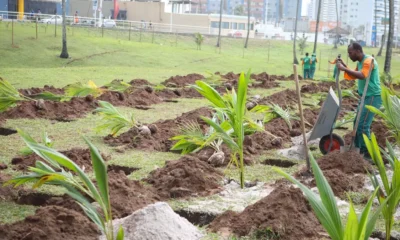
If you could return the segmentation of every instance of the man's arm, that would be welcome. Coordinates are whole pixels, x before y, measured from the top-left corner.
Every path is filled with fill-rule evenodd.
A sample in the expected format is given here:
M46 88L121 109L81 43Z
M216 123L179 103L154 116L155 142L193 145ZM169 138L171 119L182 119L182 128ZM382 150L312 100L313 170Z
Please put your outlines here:
M372 63L372 59L368 58L370 59L366 59L363 64L363 67L360 72L358 69L354 70L352 70L344 66L342 62L339 62L338 65L339 70L344 71L345 73L344 78L350 80L358 79L361 80L366 79L368 76L370 67Z

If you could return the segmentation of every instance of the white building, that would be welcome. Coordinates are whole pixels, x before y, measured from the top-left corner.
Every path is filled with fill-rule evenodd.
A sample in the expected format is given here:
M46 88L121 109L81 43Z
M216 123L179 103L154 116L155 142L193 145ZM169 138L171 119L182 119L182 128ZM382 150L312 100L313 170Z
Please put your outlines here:
M317 16L316 1L319 1L317 0L311 0L308 5L307 8L307 15L310 21L311 20L317 20Z
M337 0L337 7L336 4L336 0L322 0L322 4L320 16L320 21L323 22L336 22L337 20L337 15L336 8L338 8L339 16L339 22L340 20L340 0ZM316 19L318 9L319 1L317 0L315 2L315 17Z

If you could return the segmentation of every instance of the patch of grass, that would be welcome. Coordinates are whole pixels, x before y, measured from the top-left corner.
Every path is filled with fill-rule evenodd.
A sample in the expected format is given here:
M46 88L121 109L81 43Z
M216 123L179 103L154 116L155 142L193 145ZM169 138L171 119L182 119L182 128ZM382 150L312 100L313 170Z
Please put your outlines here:
M0 207L1 211L0 218L0 224L8 224L19 221L23 220L26 216L33 215L37 207L30 205L19 205L13 202L1 201L0 202Z

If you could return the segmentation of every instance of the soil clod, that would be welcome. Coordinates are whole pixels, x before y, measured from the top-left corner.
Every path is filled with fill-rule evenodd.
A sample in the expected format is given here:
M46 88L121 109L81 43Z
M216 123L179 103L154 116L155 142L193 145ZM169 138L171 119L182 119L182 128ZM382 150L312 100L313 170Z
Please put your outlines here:
M289 168L296 165L297 163L292 162L292 161L276 159L265 159L267 160L263 161L263 164L273 166L281 167L285 168Z

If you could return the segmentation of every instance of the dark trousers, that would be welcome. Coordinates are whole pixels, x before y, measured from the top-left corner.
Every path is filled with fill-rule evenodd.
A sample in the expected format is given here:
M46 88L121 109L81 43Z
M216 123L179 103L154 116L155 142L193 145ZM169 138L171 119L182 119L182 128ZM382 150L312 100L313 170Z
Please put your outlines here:
M365 109L365 105L369 105L373 106L378 109L380 108L382 104L382 100L380 95L376 95L378 96L372 96L366 97L364 102L364 106L361 107L362 111L360 118L359 124L357 130L354 143L356 147L360 149L360 153L367 153L368 151L365 144L363 137L363 133L364 134L370 138L370 128L373 121L373 118L375 114L370 111L366 108ZM357 115L360 108L360 99L359 104L357 111ZM354 125L356 120L355 118L354 123Z

